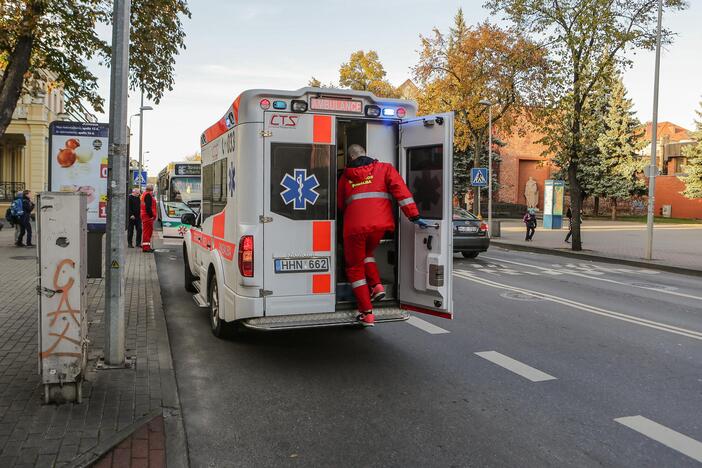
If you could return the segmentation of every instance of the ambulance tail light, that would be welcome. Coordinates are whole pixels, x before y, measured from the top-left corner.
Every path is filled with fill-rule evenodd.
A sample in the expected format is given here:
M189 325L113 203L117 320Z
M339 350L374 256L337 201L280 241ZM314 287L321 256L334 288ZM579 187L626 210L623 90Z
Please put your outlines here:
M379 106L371 105L367 105L365 108L365 115L368 117L372 118L376 118L380 117L381 113L381 110Z
M243 277L254 277L254 239L252 235L246 235L241 237L239 245L238 264L240 272Z
M308 104L306 101L302 100L292 100L291 103L291 108L292 112L299 113L303 113L307 111L308 109Z
M268 99L262 99L260 102L260 106L263 110L267 110L270 108L271 104L270 100Z

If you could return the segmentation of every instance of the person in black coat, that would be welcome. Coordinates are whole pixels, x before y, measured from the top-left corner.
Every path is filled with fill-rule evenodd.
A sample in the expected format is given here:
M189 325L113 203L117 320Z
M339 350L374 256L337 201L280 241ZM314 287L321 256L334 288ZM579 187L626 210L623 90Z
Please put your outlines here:
M20 232L16 244L18 246L24 246L23 241L24 236L26 232L26 247L35 247L32 243L32 236L31 213L35 206L31 199L31 192L28 190L23 190L22 205L23 212L19 219Z
M134 246L133 239L134 235L134 231L136 231L136 245L140 247L142 240L142 225L140 213L140 188L133 188L128 198L128 247L133 248Z

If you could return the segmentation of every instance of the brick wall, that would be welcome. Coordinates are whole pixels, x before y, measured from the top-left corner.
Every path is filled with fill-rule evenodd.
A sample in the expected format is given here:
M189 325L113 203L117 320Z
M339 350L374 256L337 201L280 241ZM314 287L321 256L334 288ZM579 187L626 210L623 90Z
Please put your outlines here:
M680 193L685 189L685 185L683 181L675 176L658 176L656 179L655 202L654 210L656 215L661 215L661 210L663 205L672 205L672 217L679 218L695 218L702 219L702 199L689 199L685 197Z

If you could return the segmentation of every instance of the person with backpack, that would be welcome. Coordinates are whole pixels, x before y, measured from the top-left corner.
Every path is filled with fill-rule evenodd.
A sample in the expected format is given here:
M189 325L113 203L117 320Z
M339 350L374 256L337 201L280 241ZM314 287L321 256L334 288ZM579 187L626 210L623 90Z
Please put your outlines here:
M19 220L20 232L17 239L16 246L21 247L25 246L23 242L24 235L26 233L26 247L35 247L32 243L32 237L31 214L35 206L31 199L31 192L28 190L24 190L21 197L16 198L13 202L13 206L17 203L18 206L21 202L21 211L19 207L15 208L15 212L19 213L18 218Z
M525 223L526 227L526 234L525 241L531 241L533 238L537 224L537 221L534 209L529 209L523 218L523 222Z

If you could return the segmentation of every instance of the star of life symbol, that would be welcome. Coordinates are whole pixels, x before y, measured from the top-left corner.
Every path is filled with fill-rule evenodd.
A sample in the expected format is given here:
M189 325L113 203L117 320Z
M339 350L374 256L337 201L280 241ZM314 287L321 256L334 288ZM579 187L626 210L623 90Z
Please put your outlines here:
M319 197L319 193L315 189L320 185L317 178L314 174L308 177L306 169L294 169L294 175L286 174L280 184L286 189L280 194L285 204L288 205L292 203L295 210L306 210L307 204L314 205Z
M234 195L236 185L235 178L235 168L233 163L232 163L228 171L228 187L230 195L230 197L233 197Z
M180 225L178 228L178 233L182 238L188 231L188 226L184 225Z

